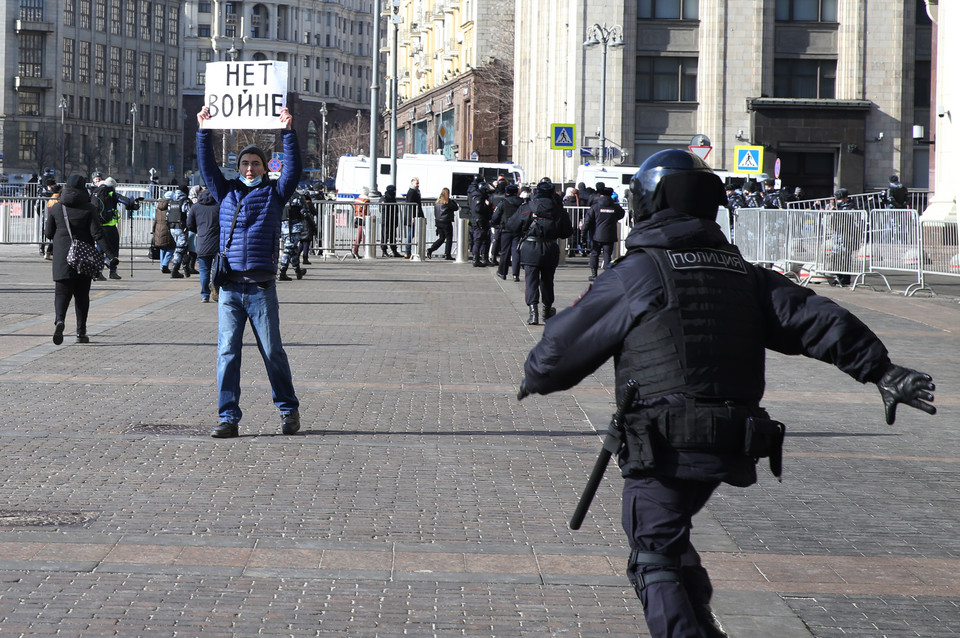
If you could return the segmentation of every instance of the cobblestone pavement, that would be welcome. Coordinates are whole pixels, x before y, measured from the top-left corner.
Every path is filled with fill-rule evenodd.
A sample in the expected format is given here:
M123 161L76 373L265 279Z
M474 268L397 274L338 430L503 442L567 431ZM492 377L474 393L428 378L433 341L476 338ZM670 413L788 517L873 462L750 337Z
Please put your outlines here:
M6 635L267 636L605 636L646 635L640 606L623 575L627 551L619 521L619 477L611 469L580 532L567 527L612 411L612 366L608 364L571 392L515 401L523 360L543 328L526 326L521 284L498 280L491 271L448 262L387 259L312 263L304 280L280 285L282 329L302 405L303 435L282 437L265 374L249 330L246 339L240 439L214 440L207 434L216 421L216 304L200 304L198 279L172 280L146 259L124 260L121 281L95 282L87 345L74 345L70 315L64 346L52 345L53 291L49 265L29 246L0 246L0 602L0 633ZM732 637L953 636L960 634L960 458L957 284L944 279L933 286L945 296L914 298L868 289L817 289L853 309L884 338L897 362L933 373L938 385L937 418L901 408L895 427L885 426L877 392L816 361L770 355L766 407L789 426L783 483L764 473L758 485L745 490L723 486L698 519L694 539L715 582L715 607ZM586 286L586 265L573 262L558 273L558 306L569 305Z

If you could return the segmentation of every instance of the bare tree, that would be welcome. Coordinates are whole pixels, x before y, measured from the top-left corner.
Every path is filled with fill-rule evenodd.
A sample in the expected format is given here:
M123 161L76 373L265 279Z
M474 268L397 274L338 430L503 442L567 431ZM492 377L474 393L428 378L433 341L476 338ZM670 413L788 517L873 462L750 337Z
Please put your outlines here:
M475 144L481 152L495 154L498 161L506 160L508 146L501 145L501 139L512 144L512 119L514 95L513 48L513 39L507 39L496 49L501 57L485 59L483 64L474 70L474 102L477 121L483 121L483 127L477 126L474 132L476 139Z
M358 124L356 119L339 122L331 126L328 133L326 157L327 163L325 174L332 175L335 171L340 157L344 155L360 155L369 153L369 146L370 124L369 118L366 114L362 114Z
M61 141L56 133L56 128L54 124L48 124L41 127L37 134L34 172L38 175L42 175L45 168L50 167L59 167L60 147Z

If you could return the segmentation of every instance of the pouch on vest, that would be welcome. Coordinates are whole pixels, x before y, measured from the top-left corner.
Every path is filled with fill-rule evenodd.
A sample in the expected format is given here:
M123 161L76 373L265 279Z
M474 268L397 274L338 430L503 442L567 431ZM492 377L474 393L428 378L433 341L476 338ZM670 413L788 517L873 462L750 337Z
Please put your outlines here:
M769 419L750 417L746 419L745 428L744 453L748 456L755 458L769 457L771 473L779 479L782 472L782 447L785 435L785 427L783 423Z
M627 423L625 423L619 449L610 451L617 453L622 476L627 477L656 467L653 443L651 432L655 428L655 424L649 419L637 414L627 415Z

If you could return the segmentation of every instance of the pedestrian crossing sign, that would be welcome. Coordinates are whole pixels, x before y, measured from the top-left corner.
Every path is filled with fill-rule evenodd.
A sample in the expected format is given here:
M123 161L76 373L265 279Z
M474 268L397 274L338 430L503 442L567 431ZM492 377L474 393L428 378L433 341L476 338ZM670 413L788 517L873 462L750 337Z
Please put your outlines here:
M757 174L762 174L763 146L744 146L735 146L735 153L734 172L738 173Z
M574 124L552 124L551 129L551 148L555 150L571 150L575 148L575 141L576 137Z

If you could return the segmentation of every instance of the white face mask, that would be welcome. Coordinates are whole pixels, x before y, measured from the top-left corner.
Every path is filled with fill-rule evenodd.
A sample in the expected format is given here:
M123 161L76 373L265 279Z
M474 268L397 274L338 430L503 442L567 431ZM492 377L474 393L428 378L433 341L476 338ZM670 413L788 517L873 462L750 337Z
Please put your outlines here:
M241 181L248 187L253 187L258 185L261 181L262 176L257 176L253 178L249 179L245 177L240 176Z

